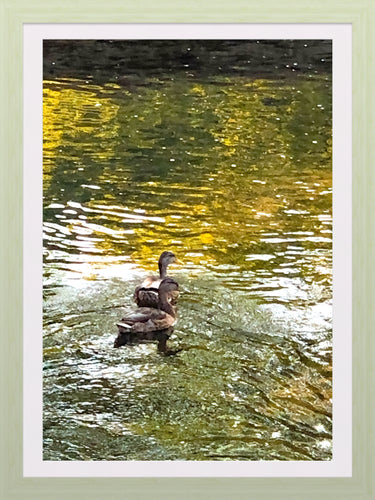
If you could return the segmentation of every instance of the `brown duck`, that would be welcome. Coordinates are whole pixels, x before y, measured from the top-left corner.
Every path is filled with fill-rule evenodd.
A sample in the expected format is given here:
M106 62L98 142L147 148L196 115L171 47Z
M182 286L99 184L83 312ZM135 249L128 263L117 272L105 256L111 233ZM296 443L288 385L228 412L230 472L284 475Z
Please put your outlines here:
M178 284L173 278L165 278L161 283L158 289L158 308L146 307L141 307L125 316L117 325L119 332L119 336L116 340L114 346L118 348L120 344L119 338L122 334L132 334L154 332L166 330L174 325L176 316L176 309L171 305L168 295L174 292L178 292Z
M134 293L134 300L139 307L147 307L158 308L159 300L158 291L161 281L166 278L168 265L177 261L176 257L173 252L168 251L164 251L161 255L158 262L159 272L159 276L148 276L141 285L137 287ZM167 297L168 301L173 305L175 305L179 295L178 289L176 290L171 290Z

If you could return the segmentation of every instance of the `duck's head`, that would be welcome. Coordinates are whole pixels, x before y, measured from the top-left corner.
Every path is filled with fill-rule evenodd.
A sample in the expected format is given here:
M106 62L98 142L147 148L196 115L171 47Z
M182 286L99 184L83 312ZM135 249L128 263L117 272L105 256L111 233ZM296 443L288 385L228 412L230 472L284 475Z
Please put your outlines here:
M162 280L160 284L158 289L159 297L163 297L167 296L170 292L177 291L179 290L179 286L177 282L172 278L171 277L167 277Z
M176 257L174 253L169 251L164 251L160 256L158 264L160 275L163 279L164 278L166 274L166 270L169 264L170 264L177 261Z
M171 304L169 300L169 296L170 294L179 290L179 286L177 282L173 278L167 277L162 280L159 286L158 291L159 301L158 307L166 312L173 317L177 316L176 315L176 310Z
M168 265L171 263L176 262L176 257L174 253L170 251L165 251L160 255L159 262L159 267L161 263L165 263Z

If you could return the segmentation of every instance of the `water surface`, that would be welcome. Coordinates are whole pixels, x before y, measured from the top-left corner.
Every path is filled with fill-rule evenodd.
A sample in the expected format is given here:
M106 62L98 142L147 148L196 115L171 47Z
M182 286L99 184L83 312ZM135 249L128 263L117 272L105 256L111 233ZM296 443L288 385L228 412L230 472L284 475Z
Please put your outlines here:
M44 460L327 460L331 459L332 282L331 75L316 74L264 79L237 75L200 78L177 72L125 85L67 78L44 81ZM169 356L159 354L155 342L113 349L117 321L132 302L133 289L149 272L156 272L158 255L168 248L184 263L170 266L170 272L180 283L179 319L167 346L179 353Z

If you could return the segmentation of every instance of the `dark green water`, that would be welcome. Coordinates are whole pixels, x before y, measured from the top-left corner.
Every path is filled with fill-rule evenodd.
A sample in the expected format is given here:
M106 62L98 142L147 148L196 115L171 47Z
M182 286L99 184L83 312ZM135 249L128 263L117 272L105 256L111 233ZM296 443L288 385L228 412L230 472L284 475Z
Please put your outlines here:
M158 76L125 86L112 83L98 85L89 80L58 79L44 83L44 460L327 460L331 459L332 275L331 76L319 74L268 80L239 76L220 76L198 79L178 72L165 78ZM179 319L167 346L180 352L170 357L159 354L155 342L113 349L117 322L131 303L133 290L149 272L156 272L158 255L164 250L172 250L184 263L170 266L170 272L180 283Z

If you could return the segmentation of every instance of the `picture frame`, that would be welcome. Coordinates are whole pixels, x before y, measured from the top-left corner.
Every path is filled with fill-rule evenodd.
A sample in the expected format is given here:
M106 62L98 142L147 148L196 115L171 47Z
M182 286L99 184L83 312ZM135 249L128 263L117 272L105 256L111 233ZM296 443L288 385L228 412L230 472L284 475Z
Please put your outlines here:
M1 314L5 324L1 368L2 414L0 424L3 498L66 498L67 494L74 498L101 498L109 495L113 498L175 498L226 498L230 495L236 498L289 498L293 496L300 498L358 498L373 498L374 482L371 472L374 439L370 426L374 413L371 392L373 373L370 356L373 352L371 335L373 292L369 280L373 268L370 260L372 239L374 234L371 220L372 150L371 145L371 85L374 69L371 65L373 41L370 27L375 8L369 0L361 3L350 2L344 9L338 1L307 3L285 2L281 5L272 1L260 6L251 2L219 3L207 2L203 8L191 4L177 8L171 1L161 0L155 5L145 0L136 7L112 0L104 5L93 6L85 0L77 6L66 4L58 9L58 3L43 1L34 6L17 1L1 3L3 48L1 54L5 77L1 80L4 116L1 139L3 155L1 174L2 234L6 235L1 246L2 250L1 267L2 271ZM350 23L353 29L353 124L359 124L353 127L353 414L353 478L59 478L22 478L22 375L23 369L22 346L22 307L22 187L22 29L24 23L70 23L80 23L188 23L238 23Z

